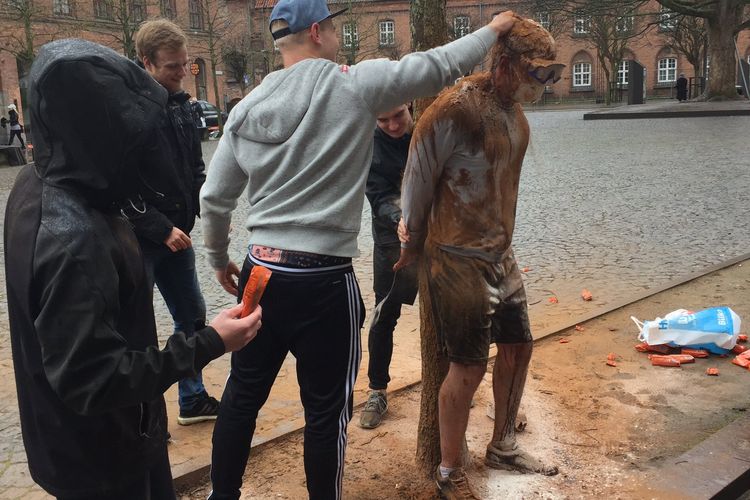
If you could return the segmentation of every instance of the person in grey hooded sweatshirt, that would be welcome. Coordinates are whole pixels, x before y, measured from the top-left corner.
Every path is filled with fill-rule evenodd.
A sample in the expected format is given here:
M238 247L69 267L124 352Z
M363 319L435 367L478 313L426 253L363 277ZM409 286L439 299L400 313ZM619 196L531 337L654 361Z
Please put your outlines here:
M373 147L372 129L376 116L412 99L435 94L480 63L499 36L503 35L514 25L511 13L500 14L486 27L443 47L409 55L399 61L371 60L352 66L340 66L334 62L339 45L332 17L324 0L278 0L270 16L270 29L284 61L284 69L272 73L232 110L201 190L202 225L209 260L225 290L240 295L253 266L262 265L274 271L261 300L265 320L254 343L232 355L231 368L214 431L211 475L213 500L238 498L257 416L289 351L296 356L301 398L305 410L304 465L310 499L341 499L347 425L352 415L352 392L361 357L360 332L364 319L363 304L350 260L356 256L365 186ZM250 207L245 226L249 232L249 248L241 274L228 255L231 214L245 189Z

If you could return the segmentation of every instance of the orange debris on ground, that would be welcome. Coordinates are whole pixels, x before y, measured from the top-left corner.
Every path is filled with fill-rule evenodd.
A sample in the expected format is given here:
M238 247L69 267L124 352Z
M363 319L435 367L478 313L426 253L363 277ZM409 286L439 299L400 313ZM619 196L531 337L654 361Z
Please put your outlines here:
M607 359L606 363L607 365L612 367L616 367L617 365L616 361Z
M741 345L735 345L733 349L731 350L736 354L741 354L743 353L749 349L747 346Z
M584 301L591 301L593 298L591 292L586 289L583 289L581 292L581 296Z
M680 367L681 365L680 361L670 356L666 356L652 355L651 358L651 362L653 366L672 367Z
M609 353L607 356L607 360L610 361L615 361L617 357L618 356L614 353Z
M701 349L681 348L681 354L691 355L695 358L709 358L709 353L707 350Z
M654 345L650 345L645 342L643 342L634 346L637 351L642 352L653 352L661 354L670 354L673 348L668 345L664 344Z
M567 338L563 338L565 337L561 338L560 337L559 343L565 344L563 343L568 343L571 341Z
M529 273L527 272L531 271L531 268L527 267L524 267L520 270L524 273Z
M581 325L576 325L575 328L576 331L583 331L585 330L584 327L580 326Z
M707 375L712 376L717 376L719 375L719 371L718 368L710 367L712 368L707 368L706 373Z
M558 301L557 297L551 297L548 299L549 303L553 303L554 304L558 303Z
M734 364L744 368L748 368L749 365L750 367L750 359L744 358L746 357L736 356L737 357L733 358L731 362Z

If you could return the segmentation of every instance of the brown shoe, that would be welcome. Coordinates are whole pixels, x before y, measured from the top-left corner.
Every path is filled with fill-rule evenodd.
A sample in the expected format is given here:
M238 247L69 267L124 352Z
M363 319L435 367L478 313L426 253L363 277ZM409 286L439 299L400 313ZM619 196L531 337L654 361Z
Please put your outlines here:
M447 478L443 478L438 467L435 474L435 480L440 493L442 497L447 500L481 500L481 498L474 490L470 484L463 468L458 468L452 471Z

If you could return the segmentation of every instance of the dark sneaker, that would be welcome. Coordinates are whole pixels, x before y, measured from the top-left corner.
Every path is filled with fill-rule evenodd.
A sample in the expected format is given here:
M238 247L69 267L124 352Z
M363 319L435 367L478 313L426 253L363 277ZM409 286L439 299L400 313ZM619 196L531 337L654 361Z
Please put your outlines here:
M181 409L177 420L179 425L191 425L203 421L214 420L217 418L219 410L219 401L212 397L206 395L203 399L199 400L192 408L186 409Z
M474 490L470 484L463 468L458 468L452 471L447 478L443 478L438 467L435 474L435 480L440 493L442 497L447 500L481 500L481 498Z
M373 429L380 425L383 417L387 411L388 406L386 392L384 391L371 391L368 397L368 399L360 416L360 427L367 429Z

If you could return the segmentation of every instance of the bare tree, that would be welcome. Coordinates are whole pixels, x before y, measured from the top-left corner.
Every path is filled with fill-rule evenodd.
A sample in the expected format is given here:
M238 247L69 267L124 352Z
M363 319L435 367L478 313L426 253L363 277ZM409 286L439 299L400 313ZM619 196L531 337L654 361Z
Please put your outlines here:
M704 63L707 50L708 41L704 18L690 16L678 15L670 20L671 28L668 36L672 47L684 56L693 67L696 76L705 76L704 71L705 70Z
M243 96L247 87L245 78L248 73L252 56L251 40L250 35L244 33L224 42L222 49L222 60L224 64L225 72L228 76L239 84Z
M730 99L738 97L735 87L737 67L734 44L736 36L740 31L750 28L750 0L657 0L661 5L678 13L705 19L708 41L708 54L711 64L710 76L704 98L709 100L716 99Z
M339 1L336 8L347 8L346 12L335 19L340 26L341 40L339 55L347 65L352 65L362 60L383 55L383 51L379 37L378 23L370 16L366 16L370 7L362 2L357 2L350 0ZM397 57L401 52L396 41L394 32L393 44L387 44L386 55L393 58L395 47Z
M432 319L432 306L427 285L428 272L420 262L419 278L420 324L422 371L422 383L421 402L416 457L417 465L425 477L430 477L441 460L439 424L439 390L448 371L448 361L439 348L435 328ZM416 0L411 2L410 12L411 18L412 50L421 51L445 44L449 39L446 20L446 0ZM414 115L418 116L435 98L417 101Z
M214 94L214 103L218 109L217 118L219 130L223 130L223 119L221 114L222 102L219 92L218 77L218 67L222 54L222 40L229 39L235 35L233 29L241 27L235 25L228 13L225 0L188 0L191 4L189 24L192 29L202 31L204 36L198 39L192 50L206 58L211 66L210 72L212 79Z
M111 46L120 46L125 57L132 59L136 58L135 37L141 23L147 19L149 10L154 11L158 4L151 0L94 0L94 20L87 23L88 31L102 35L111 39Z
M609 90L618 82L618 70L630 42L643 36L645 32L652 28L652 16L642 8L649 2L645 0L572 0L564 2L553 0L531 0L525 3L525 9L537 13L538 18L550 21L550 27L560 34L566 29L576 37L589 43L595 50L597 59L604 73ZM605 103L610 104L612 96L608 90L605 94ZM563 22L565 19L573 19L573 26ZM551 23L552 19L556 20L554 26Z
M71 30L65 24L45 22L49 20L47 13L40 4L29 0L5 0L0 8L0 15L9 21L9 25L20 26L20 28L7 28L0 32L0 52L6 52L14 56L17 62L20 79L27 74L36 56L36 49L45 43L71 34ZM72 11L73 6L69 3L65 3L66 7Z

